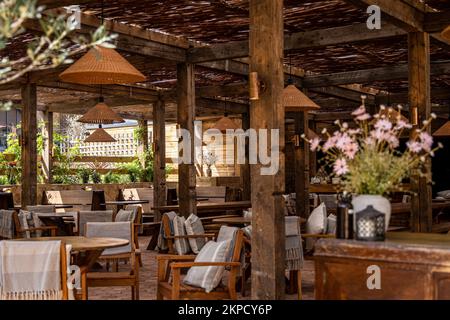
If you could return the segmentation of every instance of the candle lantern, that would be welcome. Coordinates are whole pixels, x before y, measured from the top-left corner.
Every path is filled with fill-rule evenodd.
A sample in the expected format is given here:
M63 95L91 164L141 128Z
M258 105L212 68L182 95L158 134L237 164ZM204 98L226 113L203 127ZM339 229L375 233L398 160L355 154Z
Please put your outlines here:
M355 237L357 240L370 241L385 241L385 214L381 212L376 210L373 206L370 205L363 210L356 213L355 220L356 218L356 233Z

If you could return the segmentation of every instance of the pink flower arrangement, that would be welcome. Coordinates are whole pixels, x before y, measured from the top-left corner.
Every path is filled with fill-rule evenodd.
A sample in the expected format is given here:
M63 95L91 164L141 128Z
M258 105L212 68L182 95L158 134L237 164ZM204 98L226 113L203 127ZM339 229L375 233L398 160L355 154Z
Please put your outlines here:
M427 157L432 156L437 149L442 148L441 143L433 150L433 138L427 131L432 119L436 115L425 121L422 128L414 128L401 114L401 105L396 112L391 108L387 109L381 105L380 112L372 116L367 113L363 98L363 104L352 113L357 127L351 127L349 123L337 120L335 124L340 128L331 135L326 129L322 132L326 138L322 140L319 136L309 140L303 135L303 139L309 142L311 151L322 151L325 155L325 161L332 169L333 175L341 178L342 188L347 191L358 194L368 194L385 195L391 192L401 190L402 181L406 178L411 176L414 170L423 173ZM408 130L412 130L404 152L400 152L400 138Z

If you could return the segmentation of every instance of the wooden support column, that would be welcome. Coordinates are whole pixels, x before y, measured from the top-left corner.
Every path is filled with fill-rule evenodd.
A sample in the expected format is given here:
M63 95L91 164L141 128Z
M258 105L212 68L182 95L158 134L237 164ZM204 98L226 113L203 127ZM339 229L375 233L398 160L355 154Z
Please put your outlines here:
M154 156L153 160L154 174L153 184L154 188L154 202L155 206L162 206L166 205L166 173L165 169L166 165L165 156L166 156L165 131L165 103L160 99L153 104L153 139L154 143L153 146ZM160 221L161 215L159 211L155 211L155 221Z
M310 213L309 202L309 149L307 143L303 139L299 139L299 145L295 147L295 178L296 200L296 211L298 215L304 218L308 218ZM305 112L295 114L295 134L299 136L303 134L307 134L308 122L308 113Z
M261 175L262 164L251 164L251 197L253 214L252 219L253 234L252 239L252 299L264 300L269 299L283 299L285 294L285 231L283 203L284 183L284 143L285 135L284 130L285 116L282 104L282 94L284 81L283 68L283 0L250 0L250 72L257 72L259 79L265 83L265 91L260 93L259 100L251 100L250 113L250 126L259 133L261 129L274 129L279 130L279 171L273 175ZM270 139L267 145L270 146Z
M194 64L181 63L177 65L177 92L178 104L177 113L179 128L189 131L191 146L190 150L183 150L183 152L190 152L190 163L185 163L179 164L178 172L179 178L179 188L178 192L179 202L179 213L187 218L192 213L196 214L196 172L194 154L194 129L195 107L195 83Z
M44 140L44 147L42 157L42 170L44 177L46 183L52 183L53 179L53 151L53 112L45 111L47 112L39 112L40 115L39 120L44 122L44 125L42 129L42 132Z
M317 173L317 152L313 152L309 151L309 173L310 177L313 176L315 176ZM316 121L312 121L311 120L309 128L317 134L318 134L317 129L317 125Z
M242 196L242 200L246 201L251 200L251 179L249 159L249 143L248 139L246 139L245 146L245 161L246 163L241 165L241 172L240 170L241 175L243 190ZM250 117L248 113L244 113L243 115L242 113L242 129L245 131L249 129L250 127Z
M29 205L37 205L37 120L37 98L36 83L28 83L23 86L21 91L23 108L22 113L21 133L22 137L22 170L21 185L22 189L21 194L21 199L22 209Z
M408 34L409 56L409 94L410 110L417 108L419 117L418 122L420 127L422 122L430 117L431 109L430 86L430 38L428 33L418 32L414 32ZM416 176L411 186L413 191L417 193L412 199L412 230L416 232L431 232L432 224L432 191L431 184L427 183L427 179ZM431 160L427 164L427 170L431 173ZM430 126L427 133L431 133Z
M137 151L138 157L143 168L146 168L148 164L147 161L148 161L147 154L149 149L148 138L148 121L146 120L138 120L138 133L139 133L137 137Z

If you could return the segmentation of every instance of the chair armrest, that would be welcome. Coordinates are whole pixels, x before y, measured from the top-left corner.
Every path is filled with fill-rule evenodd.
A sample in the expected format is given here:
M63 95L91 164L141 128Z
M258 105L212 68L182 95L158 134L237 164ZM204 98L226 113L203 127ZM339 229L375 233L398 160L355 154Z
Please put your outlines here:
M30 231L28 232L37 231L54 230L56 230L59 228L56 226L43 226L41 227L35 227L23 229L19 230L22 232L25 232Z
M158 261L166 260L169 261L191 261L195 260L196 256L194 255L175 255L166 254L162 255L157 255L157 257L156 257Z
M301 237L304 238L318 238L316 239L325 238L333 238L337 237L333 234L302 234Z
M182 239L199 238L215 238L215 234L213 233L208 233L204 234L190 235L186 235L172 236L166 238L175 239Z
M206 266L223 266L234 267L238 267L242 264L239 262L176 262L170 265L172 269L183 268Z

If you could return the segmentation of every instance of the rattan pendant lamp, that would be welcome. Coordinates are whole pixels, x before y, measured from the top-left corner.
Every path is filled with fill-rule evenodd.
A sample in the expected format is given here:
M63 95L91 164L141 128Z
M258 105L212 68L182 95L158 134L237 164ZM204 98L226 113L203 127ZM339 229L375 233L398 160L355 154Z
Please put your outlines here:
M450 136L450 106L449 108L449 113L447 122L437 130L434 132L433 136L440 137L446 137Z
M225 109L224 116L217 121L213 128L214 129L216 129L223 133L226 133L228 129L229 130L235 130L239 129L235 122L228 117L227 108L227 100L225 100Z
M96 46L88 51L85 55L78 60L67 69L59 75L61 81L66 82L81 84L127 84L145 81L146 77L117 52L113 49L102 46ZM102 8L101 16L102 26L104 23L104 1L102 0Z
M292 78L292 60L290 57L290 76L288 80L288 85L284 88L283 93L283 107L285 108L285 112L302 112L316 110L321 108L315 103L294 85L294 82Z
M441 35L445 40L450 41L450 25L446 27L447 28L443 30L441 34Z

